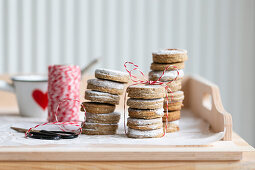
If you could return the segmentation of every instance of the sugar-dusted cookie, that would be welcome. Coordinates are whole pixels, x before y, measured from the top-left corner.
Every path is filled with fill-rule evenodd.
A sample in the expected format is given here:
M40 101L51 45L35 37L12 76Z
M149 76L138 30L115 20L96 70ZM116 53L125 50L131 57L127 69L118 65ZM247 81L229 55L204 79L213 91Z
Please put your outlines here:
M163 107L163 103L164 99L163 98L155 99L137 99L129 98L127 101L127 105L131 107L129 108L142 109L158 109Z
M90 89L91 89L95 91L99 91L108 93L121 95L123 93L124 89L124 84L122 83L112 81L97 79L89 79L87 82L87 88Z
M95 114L105 114L114 112L115 108L115 105L107 104L100 103L90 102L84 102L81 104L83 104L86 110L86 112L92 113ZM81 107L81 111L84 111L83 107Z
M163 136L164 135L163 128L162 126L162 128L154 130L149 130L143 131L145 130L140 130L129 128L128 127L128 131L127 136L131 138L159 138Z
M95 123L111 124L117 124L119 122L120 118L120 113L116 112L114 112L106 114L95 114L87 112L86 115L86 122Z
M165 90L164 86L156 85L132 85L127 88L128 97L140 99L150 99L161 98L165 96Z
M169 133L175 132L179 131L179 120L174 121L169 122L168 121L167 128L166 132ZM164 122L163 125L164 130L165 130L166 122Z
M179 120L181 116L181 115L180 111L172 111L170 112L169 110L168 115L168 122L175 121L175 120ZM166 122L166 111L163 118L163 121Z
M182 70L175 70L171 71L165 71L164 75L162 77L163 71L150 71L149 74L149 80L156 81L161 77L160 81L165 82L170 81L175 79L179 80L183 78L184 76L184 71ZM179 76L178 74L179 71Z
M165 64L157 63L152 63L150 68L152 69L150 70L157 71L163 71L167 68L168 71L173 70L180 69L184 69L185 64L183 63L185 62L182 62L180 63Z
M105 69L96 69L95 72L95 76L96 78L108 80L115 81L123 83L127 83L129 80L129 75L128 73L115 70Z
M118 124L107 124L97 123L93 123L85 122L85 123L82 128L87 129L92 129L102 131L114 131L118 128Z
M129 116L132 118L146 119L150 119L159 118L164 116L164 110L163 108L155 109L138 109L128 108Z
M179 91L181 90L182 86L182 82L181 81L183 80L176 80L174 81L173 81L167 85L168 87L168 93L169 95L174 92Z
M90 90L86 90L85 93L85 99L89 100L93 102L106 103L115 105L119 104L120 97L118 96L120 95L118 95L102 92Z
M163 124L162 122L162 118L150 119L140 119L130 118L130 116L127 120L127 126L130 128L140 130L153 130L162 128Z
M110 131L104 131L92 129L83 128L82 130L82 134L91 135L115 135L116 134L116 130Z
M183 62L187 60L188 59L187 52L186 50L180 49L166 49L164 50L160 50L152 53L153 58L153 62L158 63L172 63Z
M168 96L168 101L169 103L182 102L184 99L184 95L183 91L175 91L177 92L175 92L170 93L169 91ZM167 98L165 98L164 101L165 103L167 100Z
M168 107L168 111L174 111L181 110L182 106L183 106L182 102L176 102L174 103L168 103ZM164 111L166 111L167 109L167 105L165 101L164 103Z

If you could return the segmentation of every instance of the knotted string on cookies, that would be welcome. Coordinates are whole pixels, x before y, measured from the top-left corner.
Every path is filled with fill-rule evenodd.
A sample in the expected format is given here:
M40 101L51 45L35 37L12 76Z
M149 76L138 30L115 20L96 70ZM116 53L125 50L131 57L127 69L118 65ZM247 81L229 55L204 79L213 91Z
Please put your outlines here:
M127 87L134 85L142 84L149 85L160 85L164 86L166 93L166 100L167 98L166 105L167 109L166 114L166 122L165 126L164 135L163 135L164 137L167 129L168 121L168 103L169 105L168 96L168 92L173 93L171 89L170 89L168 85L174 81L176 81L179 75L179 71L176 66L170 65L165 68L161 76L155 81L153 81L147 80L145 74L140 70L138 65L137 65L132 62L125 62L124 66L126 70L129 73L130 79L135 83L130 85ZM167 82L162 82L160 81L162 77L163 77L165 73L170 67L172 67L177 71L177 75L174 79ZM126 90L124 97L124 126L125 134L127 134L126 127L126 95L127 91ZM139 72L143 79L142 81L139 77L138 77L132 74L133 71L138 71L138 74ZM132 69L129 70L127 64L131 65ZM173 94L170 101L170 103L173 98Z
M63 100L58 102L58 104L54 113L55 113L54 116L56 121L54 122L46 122L42 124L39 124L35 126L30 128L25 134L25 137L29 137L28 136L32 130L36 129L37 128L40 126L51 125L55 125L59 126L60 129L65 132L68 131L69 131L73 132L78 131L77 133L79 136L82 132L82 128L85 122L86 116L86 110L84 105L82 103L81 106L84 110L85 114L84 112L84 121L80 122L75 121L71 122L59 122L58 119L58 111L60 107L60 106L63 102L70 101L79 102L80 104L80 100L74 99L69 99L67 98ZM79 127L79 129L74 131L75 130L69 130L65 128L65 125L70 125L74 126Z

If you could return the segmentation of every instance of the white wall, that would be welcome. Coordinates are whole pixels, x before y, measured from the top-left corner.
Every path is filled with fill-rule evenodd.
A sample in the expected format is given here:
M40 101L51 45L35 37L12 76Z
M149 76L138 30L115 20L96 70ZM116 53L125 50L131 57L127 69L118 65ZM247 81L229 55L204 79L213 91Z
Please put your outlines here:
M118 69L123 69L123 61L132 61L140 65L145 72L149 70L151 60L151 52L157 49L177 47L187 49L189 53L189 60L186 66L186 74L198 74L214 82L220 86L224 106L233 116L235 131L255 146L255 111L255 89L255 66L255 1L251 0L178 0L174 1L168 0L51 0L0 0L0 73L33 72L46 72L48 64L74 63L83 66L95 56L103 56L101 66Z

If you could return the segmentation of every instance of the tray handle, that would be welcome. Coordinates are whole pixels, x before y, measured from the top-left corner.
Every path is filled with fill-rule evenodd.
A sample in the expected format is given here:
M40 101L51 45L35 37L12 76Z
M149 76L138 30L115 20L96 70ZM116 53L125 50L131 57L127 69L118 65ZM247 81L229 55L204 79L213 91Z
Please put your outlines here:
M218 86L198 76L190 76L185 78L183 81L183 90L185 95L184 106L187 107L192 110L193 113L210 123L211 127L212 130L216 132L220 132L225 130L225 135L223 139L223 140L227 141L232 140L232 115L225 111L225 110L222 104L220 93Z

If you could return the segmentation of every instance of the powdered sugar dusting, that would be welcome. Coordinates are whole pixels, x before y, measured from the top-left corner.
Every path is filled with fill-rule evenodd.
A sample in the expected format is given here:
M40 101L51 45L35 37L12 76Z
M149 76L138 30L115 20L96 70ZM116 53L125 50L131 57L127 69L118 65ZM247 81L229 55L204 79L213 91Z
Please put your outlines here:
M121 98L117 95L108 93L96 91L91 90L87 90L85 93L85 95L89 95L89 96L101 99L118 100Z
M116 70L107 69L101 68L97 69L95 71L96 74L109 75L115 77L113 76L118 77L125 76L129 76L129 74L128 73Z
M157 115L163 116L164 114L164 109L162 108L158 109L156 109L155 112Z
M142 125L146 125L155 124L162 123L162 118L150 119L139 119L131 118L129 117L127 121L133 124Z
M139 136L150 137L154 137L159 135L163 133L163 128L158 129L154 130L147 130L145 131L139 130L128 128L128 133L131 135Z
M122 90L124 89L124 84L122 83L115 82L107 80L94 79L90 79L86 82L89 84L91 84L97 86L110 88L114 88Z
M107 117L116 116L120 116L120 113L118 112L114 112L106 114L97 114L86 112L86 118L97 118L98 116L102 117L106 117L107 119Z
M160 55L164 55L179 54L183 54L187 53L187 50L181 49L164 49L162 50L157 51L152 53L155 54Z
M163 123L161 122L160 124L156 124L146 125L139 125L135 127L140 128L145 128L153 130L154 129L159 129L159 125L161 127L163 127Z
M130 98L127 100L137 102L160 102L164 101L164 98L152 99L138 99Z
M171 126L171 124L174 124L179 126L179 120L175 120L175 121L168 122L168 125ZM165 124L165 123L164 122L164 124Z
M163 71L150 71L149 73L149 77L152 78L157 78L157 79L161 77L162 76L161 80L170 80L175 79L178 75L178 78L180 78L184 77L184 72L182 69L178 70L178 73L177 70L169 71L165 71L164 75L162 77ZM178 74L179 71L179 76Z
M128 87L131 88L149 88L153 89L158 88L162 88L162 86L158 85L145 85L141 84L139 85L132 85Z

